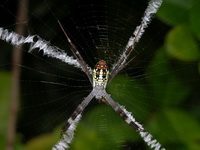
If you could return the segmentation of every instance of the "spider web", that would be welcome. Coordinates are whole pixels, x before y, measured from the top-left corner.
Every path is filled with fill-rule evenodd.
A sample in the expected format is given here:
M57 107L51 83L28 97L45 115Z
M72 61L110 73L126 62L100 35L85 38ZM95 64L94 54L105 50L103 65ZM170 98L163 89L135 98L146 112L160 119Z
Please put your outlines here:
M178 111L168 111L171 107L183 109L191 113L194 117L199 107L199 102L195 102L199 97L199 91L192 90L186 86L199 81L199 77L195 74L192 79L184 72L193 72L195 63L189 63L185 64L169 57L161 50L167 48L163 45L167 31L171 28L155 18L154 18L151 24L131 55L129 60L133 59L119 74L110 84L107 89L112 98L131 111L136 120L142 124L157 140L162 142L169 141L166 150L176 145L184 146L173 137L177 126L174 127L173 117L169 117L172 113ZM77 48L88 65L92 68L100 60L105 60L108 64L110 68L117 62L135 28L139 25L144 12L148 4L146 0L139 1L127 0L123 1L119 0L113 1L104 0L100 1L82 1L78 0L74 1L47 1L30 1L30 6L26 10L29 16L29 21L26 26L29 34L34 35L35 34L64 50L70 56L72 56L69 45L64 35L57 22L59 20L72 41ZM64 63L58 60L44 56L42 51L34 50L28 54L29 48L26 44L23 53L23 62L17 65L21 68L21 79L20 77L21 89L20 104L17 128L17 133L21 135L21 140L29 147L37 143L37 139L42 141L38 145L50 145L47 149L54 145L59 138L60 130L62 125L70 116L75 109L88 94L92 89L89 81L84 73L79 69ZM84 112L82 118L75 134L75 139L71 146L74 149L143 149L148 149L137 133L124 122L111 108L111 107L93 100ZM15 22L16 17L15 13L16 9L15 5L13 1L7 0L1 6L1 27L13 30L16 24L26 24L26 22ZM11 50L12 46L0 40L2 49L0 53L0 69L10 71L12 66L11 55ZM184 119L184 115L180 113L177 120ZM188 134L180 127L180 132L185 136ZM169 95L180 95L171 100ZM44 135L47 136L48 142L43 141ZM0 116L5 116L8 112L3 112ZM56 139L50 144L46 144L53 139ZM184 82L178 78L183 77Z

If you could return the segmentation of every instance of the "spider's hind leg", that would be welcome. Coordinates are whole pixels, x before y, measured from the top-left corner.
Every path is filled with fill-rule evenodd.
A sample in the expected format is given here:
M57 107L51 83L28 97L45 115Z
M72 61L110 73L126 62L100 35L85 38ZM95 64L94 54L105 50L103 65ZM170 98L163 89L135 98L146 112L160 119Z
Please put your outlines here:
M164 146L163 148L162 145L155 139L153 139L153 136L149 133L146 131L145 130L141 124L137 122L130 112L127 111L124 106L122 106L115 102L110 96L110 95L105 92L104 95L105 98L109 104L122 118L126 123L136 130L146 143L149 147L155 150L165 150Z
M74 121L76 120L79 115L81 115L81 114L84 110L86 106L87 106L94 96L92 95L94 95L92 91L82 102L83 103L79 104L75 111L73 112L71 116L63 126L61 132L61 136L68 130L71 125L73 125Z
M71 116L63 126L61 132L60 136L61 138L63 134L67 131L70 126L71 125L72 125L75 120L78 116L78 115L82 115L80 114L82 113L84 108L81 106L82 102L76 109Z
M69 143L70 145L73 140L74 136L74 132L81 118L81 114L84 110L86 106L87 106L94 96L94 92L92 91L82 102L82 103L78 105L78 106L71 116L67 121L62 128L61 133L61 138L55 145L52 149L53 150L62 150L70 148L69 147Z

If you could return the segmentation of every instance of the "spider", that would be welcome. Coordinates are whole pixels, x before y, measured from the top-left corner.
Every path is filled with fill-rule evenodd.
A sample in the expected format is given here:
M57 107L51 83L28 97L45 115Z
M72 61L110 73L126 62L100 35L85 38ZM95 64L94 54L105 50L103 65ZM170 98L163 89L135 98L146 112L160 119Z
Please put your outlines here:
M151 15L155 13L160 6L162 2L162 0L152 0L146 10L145 13L144 17L140 26L138 26L134 32L134 37L130 38L125 50L116 64L115 64L110 73L106 61L102 60L99 61L95 66L92 73L91 72L88 68L84 60L74 44L72 42L59 21L58 22L69 43L71 47L71 50L74 55L78 61L86 75L88 76L89 80L93 87L93 89L90 93L82 102L76 109L68 120L64 125L61 132L61 137L62 135L65 140L65 133L84 110L85 108L90 102L93 98L94 97L98 100L108 104L109 105L125 120L125 122L133 128L140 133L140 134L151 148L155 148L157 150L161 148L161 145L155 140L151 140L151 135L147 132L144 131L144 129L141 124L138 123L124 107L114 101L111 97L106 91L107 84L109 84L113 78L117 75L119 71L123 69L126 65L126 60L127 58L134 48L136 42L138 42L141 36L144 31L144 28L147 27L147 23L148 23ZM62 149L62 140L58 144L54 146L54 150L58 149ZM68 148L67 144L66 147L64 145L63 149Z
M87 97L85 97L83 101L78 106L67 121L62 128L61 133L61 138L59 142L51 149L56 150L61 150L68 149L69 145L72 141L74 137L74 131L77 125L81 118L82 113L86 107L91 101L94 98L111 106L124 121L133 128L137 131L150 148L157 150L165 150L157 140L153 140L151 134L146 131L141 124L136 121L133 117L130 112L129 112L122 106L113 100L110 95L106 91L107 86L112 80L131 60L127 63L127 59L134 48L136 43L138 42L150 22L152 16L155 14L162 3L162 0L151 0L148 5L147 9L146 9L140 25L136 27L135 31L133 32L133 36L131 36L125 49L123 53L115 65L109 70L108 66L105 60L101 60L97 63L92 71L88 66L74 44L72 42L59 21L58 22L70 45L71 50L76 59L68 56L63 51L56 47L51 46L50 43L42 39L38 36L32 36L24 37L17 34L4 29L0 28L0 39L4 40L9 43L15 46L18 46L25 43L31 43L30 51L35 48L39 48L39 50L43 50L45 55L59 59L69 64L74 65L82 70L87 76L93 88Z

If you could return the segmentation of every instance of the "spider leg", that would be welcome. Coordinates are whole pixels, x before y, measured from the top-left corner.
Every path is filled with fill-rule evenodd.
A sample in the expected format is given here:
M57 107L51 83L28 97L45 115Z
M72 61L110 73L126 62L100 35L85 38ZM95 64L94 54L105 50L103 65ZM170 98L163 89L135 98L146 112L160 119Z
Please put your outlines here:
M56 145L51 149L54 150L61 150L68 149L69 147L69 145L72 141L74 137L74 132L81 118L81 114L84 110L86 106L87 106L94 96L94 92L92 91L82 102L82 103L78 105L78 106L66 123L64 125L61 132L61 137L60 141L58 141Z
M147 144L150 148L157 150L164 150L166 149L162 147L160 143L156 140L154 139L153 141L153 138L151 134L144 130L143 126L135 120L135 119L131 114L131 113L126 110L125 107L120 105L114 101L106 91L102 91L104 92L104 97L113 109L121 116L124 121L125 119L125 122L137 131L139 132L139 134Z
M80 64L82 69L88 77L91 84L94 82L92 82L92 78L91 73L92 75L91 71L92 72L89 68L79 52L76 47L72 42L67 34L64 29L59 20L58 22L59 24L69 43L71 46L71 50L73 54L76 58Z
M132 127L137 131L144 131L144 128L132 117L131 119L130 114L130 113L123 108L124 107L120 105L113 100L108 93L104 91L104 97L110 106L123 118L121 119L124 119L126 123L130 125Z
M71 122L73 122L77 117L79 115L83 112L86 106L87 106L94 96L93 91L85 98L84 99L81 104L80 103L74 112L73 112L71 116L68 120L64 125L62 128L61 135L66 131L71 124Z
M120 70L124 68L125 65L124 64L126 63L127 59L134 48L136 43L139 42L140 39L145 31L145 30L150 22L152 17L157 11L161 5L162 4L162 0L151 0L149 3L147 8L146 9L140 25L136 27L135 31L133 32L133 36L131 36L125 49L121 55L117 62L113 67L111 73L108 83L117 75Z

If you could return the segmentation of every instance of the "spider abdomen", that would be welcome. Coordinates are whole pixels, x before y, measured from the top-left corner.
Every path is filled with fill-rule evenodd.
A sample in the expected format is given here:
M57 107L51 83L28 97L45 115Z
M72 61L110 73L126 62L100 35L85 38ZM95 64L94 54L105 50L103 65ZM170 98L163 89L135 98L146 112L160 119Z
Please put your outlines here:
M93 87L97 87L105 89L107 84L109 72L108 67L105 61L103 60L102 60L98 62L93 70Z

